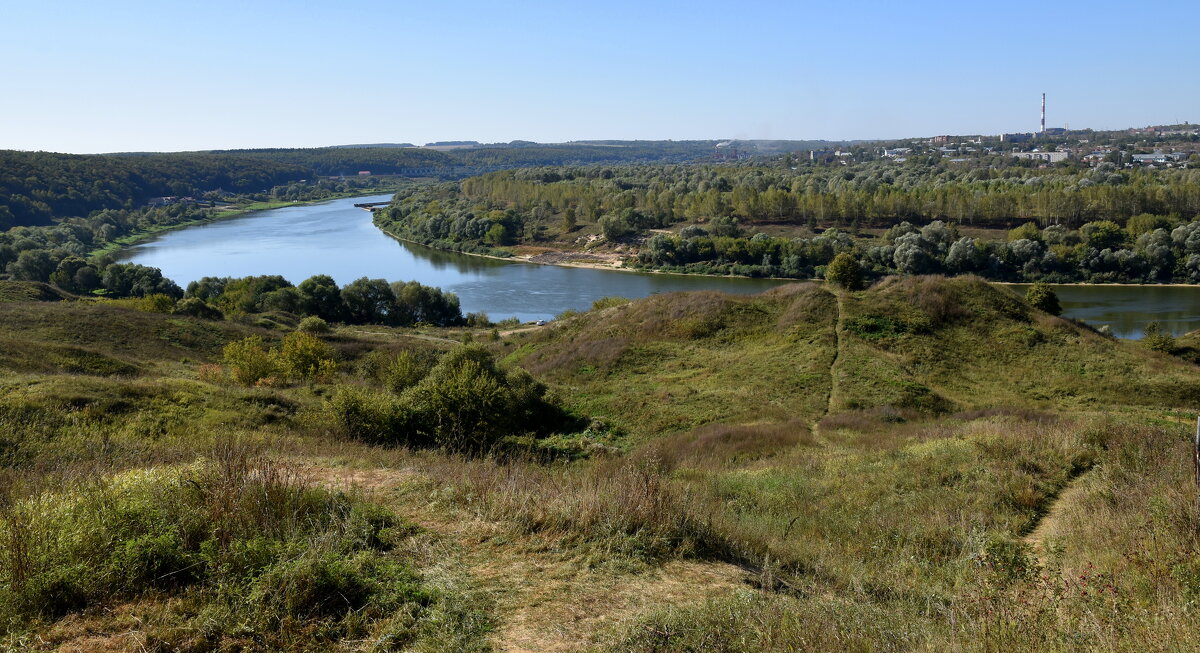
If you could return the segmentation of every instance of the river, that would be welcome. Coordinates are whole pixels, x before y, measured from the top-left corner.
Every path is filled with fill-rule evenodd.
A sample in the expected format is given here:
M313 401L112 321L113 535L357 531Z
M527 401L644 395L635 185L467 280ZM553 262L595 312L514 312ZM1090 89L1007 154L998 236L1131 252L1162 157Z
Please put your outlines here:
M769 280L636 273L506 262L446 252L396 241L373 226L370 213L352 206L356 203L387 201L389 194L254 212L238 217L169 232L123 252L119 260L157 267L182 286L201 277L279 274L296 284L314 274L328 274L342 285L361 277L420 281L458 294L464 312L485 312L494 320L514 316L524 321L550 318L568 309L583 310L598 298L611 295L638 298L661 292L707 289L753 294L784 282ZM1066 315L1097 325L1108 324L1118 337L1138 338L1150 321L1159 321L1164 331L1178 335L1200 327L1200 287L1055 286Z

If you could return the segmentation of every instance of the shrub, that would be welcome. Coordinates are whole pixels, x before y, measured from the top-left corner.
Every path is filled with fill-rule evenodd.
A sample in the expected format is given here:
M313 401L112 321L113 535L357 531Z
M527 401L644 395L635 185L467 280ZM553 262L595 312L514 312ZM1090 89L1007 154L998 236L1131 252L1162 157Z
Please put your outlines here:
M861 266L853 256L845 251L836 256L826 269L825 274L826 280L849 290L857 290L862 288L863 283Z
M204 382L216 384L222 384L227 381L227 377L224 368L216 364L201 364L198 370L198 378Z
M303 318L297 326L297 331L314 334L319 334L328 333L330 330L328 323L320 317L314 315Z
M1057 315L1061 314L1061 307L1056 293L1045 282L1038 282L1031 285L1026 292L1025 297L1026 302L1035 308L1053 315Z
M494 448L505 436L548 431L563 422L562 414L545 401L545 387L520 368L504 370L498 368L491 354L480 346L463 346L444 355L434 367L398 397L349 387L341 388L329 402L328 408L334 420L347 435L370 441L395 443L418 447L438 447L457 452L478 453ZM396 370L393 388L416 378L422 371L420 364L398 356L394 363Z
M327 410L344 435L369 442L404 442L408 438L410 421L409 414L401 402L391 396L351 386L344 386L339 388L327 404Z
M387 362L380 372L380 379L385 388L392 392L399 394L408 388L416 384L427 375L432 366L428 361L420 360L409 351L402 351Z
M329 345L310 333L303 331L296 331L284 337L280 350L271 355L280 371L290 379L319 380L328 380L336 370L336 364L333 359L333 351Z
M470 327L487 327L492 325L486 312L470 312L465 317L466 325Z
M214 320L221 320L224 316L220 310L208 304L203 300L197 297L188 297L178 302L175 306L173 312L180 315L186 315L203 319Z
M1163 333L1158 322L1151 322L1145 329L1142 345L1151 350L1171 354L1178 349L1176 339L1168 333Z
M275 359L267 350L261 336L254 335L241 340L228 343L224 348L224 363L237 383L248 386L254 385L273 377L279 373Z
M160 293L155 293L144 296L139 302L138 309L144 312L168 314L172 313L175 307L176 302L171 296Z

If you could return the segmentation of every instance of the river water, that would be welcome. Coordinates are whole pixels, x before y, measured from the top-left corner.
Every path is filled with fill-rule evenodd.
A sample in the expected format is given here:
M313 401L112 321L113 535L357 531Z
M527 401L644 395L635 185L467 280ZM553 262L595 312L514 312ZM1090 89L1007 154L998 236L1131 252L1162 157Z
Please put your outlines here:
M525 321L550 318L568 309L585 310L597 299L611 295L638 298L661 292L707 289L738 293L754 293L779 285L780 281L634 273L507 262L441 251L397 241L373 226L370 213L352 204L389 200L390 194L255 212L234 218L172 231L125 251L119 259L162 269L163 274L183 286L204 276L241 276L279 274L296 284L315 274L328 274L342 286L361 277L422 282L457 294L464 312L486 312L493 321L513 316Z
M440 251L396 241L373 226L370 213L352 206L356 203L387 201L389 194L262 211L222 221L172 231L125 251L120 260L161 268L164 275L183 286L204 276L240 276L279 274L296 284L314 274L329 274L342 286L360 277L418 281L458 294L464 312L485 312L494 320L514 316L522 320L548 319L568 309L584 310L598 298L611 295L638 298L661 292L708 289L737 293L754 293L779 285L781 281L622 272L506 262ZM1054 286L1066 314L1095 325L1108 324L1118 337L1138 338L1150 321L1159 321L1164 331L1178 335L1200 327L1200 287Z

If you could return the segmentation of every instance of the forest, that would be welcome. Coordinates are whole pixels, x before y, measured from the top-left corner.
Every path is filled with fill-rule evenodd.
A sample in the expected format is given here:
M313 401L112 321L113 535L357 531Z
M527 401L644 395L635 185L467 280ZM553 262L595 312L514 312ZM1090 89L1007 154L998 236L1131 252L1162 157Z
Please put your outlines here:
M228 194L259 192L274 186L312 177L311 171L298 165L203 153L186 153L131 155L81 155L0 150L0 231L13 226L49 225L56 218L85 217L98 210L132 210L144 206L150 198L166 196L197 196L214 191Z
M878 161L842 167L797 164L786 156L778 164L554 167L501 171L453 183L404 189L376 222L395 235L440 248L505 255L509 246L551 244L570 247L588 233L638 247L626 265L669 271L802 278L820 277L836 253L853 251L870 279L890 274L972 273L996 280L1122 282L1199 281L1200 269L1200 171L1123 169L1107 162L1091 169L1068 166L1045 168L1016 164L988 167Z

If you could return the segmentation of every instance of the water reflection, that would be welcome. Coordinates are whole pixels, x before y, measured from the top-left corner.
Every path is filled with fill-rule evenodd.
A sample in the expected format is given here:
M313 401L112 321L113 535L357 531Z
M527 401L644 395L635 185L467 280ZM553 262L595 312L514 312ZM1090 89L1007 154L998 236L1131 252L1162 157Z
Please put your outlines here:
M595 299L609 295L637 298L660 292L707 289L739 293L755 293L782 283L777 281L633 273L512 263L451 253L398 242L373 227L369 212L352 207L354 203L386 201L388 194L369 197L335 200L327 203L262 211L233 219L167 233L127 252L122 259L161 268L165 275L184 285L203 276L282 275L295 283L315 274L329 274L342 286L360 277L418 281L457 293L465 312L483 311L496 320L513 315L523 320L547 319L568 309L586 310ZM1164 330L1177 335L1200 328L1200 287L1055 286L1066 315L1097 325L1108 324L1118 337L1139 338L1148 322L1158 321Z
M513 263L451 253L396 241L372 226L369 212L354 208L353 203L387 200L382 196L338 200L321 204L264 211L220 222L170 232L128 251L122 259L161 268L165 275L184 285L203 276L233 276L280 274L296 283L314 274L329 274L341 285L363 276L393 280L415 280L457 293L465 312L483 311L496 320L513 315L523 320L547 319L568 309L586 309L599 297L614 295L636 298L656 293L681 290L714 289L739 293L753 293L778 285L778 281L643 274Z
M1141 338L1148 323L1158 322L1163 332L1179 335L1200 328L1200 286L1120 286L1052 285L1053 289L1058 296L1065 316L1082 320L1096 326L1108 325L1116 336L1124 338ZM1022 294L1027 286L1015 284L1014 289Z

